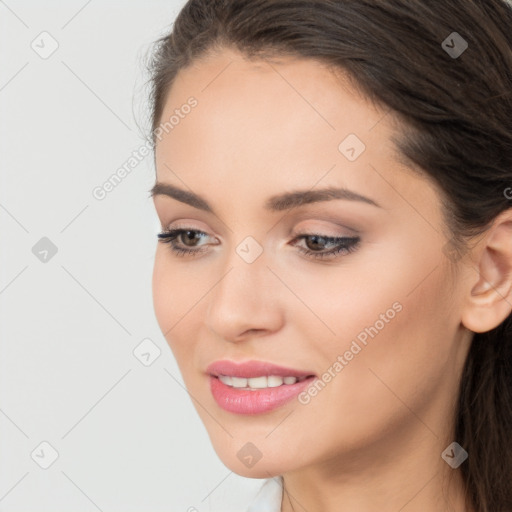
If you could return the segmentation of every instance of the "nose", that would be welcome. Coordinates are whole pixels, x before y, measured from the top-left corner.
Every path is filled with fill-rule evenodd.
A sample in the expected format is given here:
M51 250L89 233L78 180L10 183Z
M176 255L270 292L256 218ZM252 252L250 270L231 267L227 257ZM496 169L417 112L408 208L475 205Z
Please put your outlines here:
M228 267L219 281L211 291L205 320L207 327L221 339L232 342L237 342L256 335L264 335L279 330L282 325L284 315L282 306L283 286L267 266L265 257L261 257L251 263L244 262L236 253L229 261Z

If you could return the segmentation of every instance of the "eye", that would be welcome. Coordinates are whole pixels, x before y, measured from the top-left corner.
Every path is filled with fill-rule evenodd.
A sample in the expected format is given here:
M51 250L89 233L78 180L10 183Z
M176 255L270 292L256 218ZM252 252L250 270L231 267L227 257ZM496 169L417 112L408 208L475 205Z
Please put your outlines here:
M326 258L333 259L354 252L359 247L360 241L360 237L356 236L352 237L330 237L317 234L303 234L296 237L295 240L305 240L307 248L292 244L309 257L320 259ZM325 245L334 245L333 249L321 251Z
M160 242L167 243L169 244L172 252L179 256L183 256L187 254L195 254L205 252L205 249L196 250L194 243L202 238L208 237L208 234L198 230L183 228L178 228L162 232L157 235ZM179 246L176 242L177 239L184 241L185 248Z
M321 259L326 258L333 259L354 252L359 247L360 241L360 237L356 236L352 237L331 237L318 234L302 234L294 238L292 245L297 247L304 254L308 257L315 259ZM207 248L197 249L202 246L195 244L210 236L206 233L192 228L177 228L171 230L162 232L157 235L160 242L169 244L172 252L179 256L192 255L207 252ZM300 246L295 242L305 240L307 248ZM334 245L333 249L325 250L325 246ZM179 244L180 240L182 245Z

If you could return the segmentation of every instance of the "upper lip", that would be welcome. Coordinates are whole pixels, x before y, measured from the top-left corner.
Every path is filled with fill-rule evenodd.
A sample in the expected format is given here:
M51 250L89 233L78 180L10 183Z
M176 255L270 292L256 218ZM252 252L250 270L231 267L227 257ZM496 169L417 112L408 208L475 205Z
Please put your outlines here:
M208 366L206 371L212 376L224 375L245 378L250 378L262 376L279 376L284 377L288 376L303 377L314 376L313 372L289 368L264 361L253 360L239 363L229 360L219 360L212 363Z

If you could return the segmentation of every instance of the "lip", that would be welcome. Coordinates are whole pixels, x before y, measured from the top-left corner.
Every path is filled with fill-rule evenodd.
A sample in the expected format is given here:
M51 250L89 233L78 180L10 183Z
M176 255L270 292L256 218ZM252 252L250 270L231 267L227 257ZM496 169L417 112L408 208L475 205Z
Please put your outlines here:
M294 384L260 389L238 389L224 384L217 376L209 375L210 386L210 390L219 407L231 413L247 415L254 415L269 412L284 405L289 402L307 388L316 377L312 376Z
M219 360L210 364L206 370L209 375L210 390L214 399L221 408L231 413L251 415L259 414L271 411L286 404L307 388L316 377L313 372L290 368L265 361L252 360L238 363L230 360ZM229 386L223 383L217 376L224 375L245 378L250 378L262 376L278 376L282 377L291 376L299 378L306 377L306 378L293 384L288 384L274 387L259 389L242 389Z
M288 376L303 377L315 376L313 372L289 368L264 361L252 360L239 363L229 360L219 360L212 363L207 367L206 372L215 377L219 375L226 375L245 378L250 378L262 376L279 376L284 377Z

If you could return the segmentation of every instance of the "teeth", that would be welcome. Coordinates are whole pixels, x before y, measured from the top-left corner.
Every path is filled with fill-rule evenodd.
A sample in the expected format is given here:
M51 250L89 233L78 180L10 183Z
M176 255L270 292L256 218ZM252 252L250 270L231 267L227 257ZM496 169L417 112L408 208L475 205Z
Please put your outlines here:
M260 389L268 387L267 382L267 377L265 376L260 376L262 377L251 378L247 379L247 385L251 388L256 389Z
M247 379L245 378L231 377L231 385L234 387L246 387L247 385Z
M284 379L282 377L278 376L268 376L267 379L267 383L268 387L277 387L283 384ZM295 383L293 382L287 382L285 381L286 384ZM294 379L293 376L291 379ZM290 379L289 377L287 378Z
M231 386L232 384L232 377L223 375L219 375L218 377L220 381L227 385Z
M263 389L269 387L278 387L284 384L288 385L294 384L303 380L307 377L298 378L293 376L280 377L282 376L263 376L251 378L241 378L232 376L220 375L218 377L220 381L229 386L237 388L250 389Z

